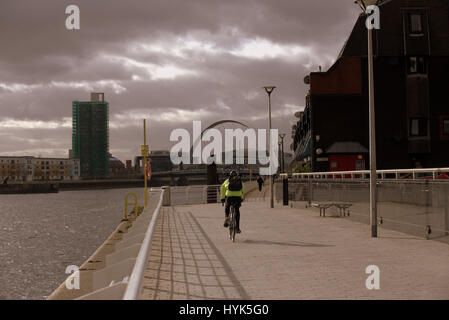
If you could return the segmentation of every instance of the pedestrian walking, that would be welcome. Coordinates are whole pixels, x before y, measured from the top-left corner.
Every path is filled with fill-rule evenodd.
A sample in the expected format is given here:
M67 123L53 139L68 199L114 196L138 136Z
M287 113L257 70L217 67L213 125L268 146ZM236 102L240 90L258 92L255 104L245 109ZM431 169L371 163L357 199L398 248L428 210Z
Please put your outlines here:
M264 183L264 181L262 177L260 175L257 180L257 181L259 188L259 192L262 191L262 187Z

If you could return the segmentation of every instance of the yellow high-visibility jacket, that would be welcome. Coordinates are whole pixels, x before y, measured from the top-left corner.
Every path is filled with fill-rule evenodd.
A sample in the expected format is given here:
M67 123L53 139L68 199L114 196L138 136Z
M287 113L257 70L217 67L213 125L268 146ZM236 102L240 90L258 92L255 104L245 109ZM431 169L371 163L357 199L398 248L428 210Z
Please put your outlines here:
M226 197L241 197L242 201L244 198L244 184L242 180L242 189L238 191L230 191L228 188L229 183L229 179L226 179L222 185L221 184L221 189L220 191L221 195L221 199L223 199Z

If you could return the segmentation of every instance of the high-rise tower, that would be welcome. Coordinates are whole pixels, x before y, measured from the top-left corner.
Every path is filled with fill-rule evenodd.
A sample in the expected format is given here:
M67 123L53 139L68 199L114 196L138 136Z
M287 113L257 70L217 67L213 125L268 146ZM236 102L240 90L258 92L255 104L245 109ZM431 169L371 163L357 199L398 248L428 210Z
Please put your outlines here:
M88 178L93 179L109 177L109 127L108 114L109 106L108 102L104 101L104 93L91 93L91 101L86 102L72 101L72 129L72 141L73 157L80 159L81 175L84 178Z

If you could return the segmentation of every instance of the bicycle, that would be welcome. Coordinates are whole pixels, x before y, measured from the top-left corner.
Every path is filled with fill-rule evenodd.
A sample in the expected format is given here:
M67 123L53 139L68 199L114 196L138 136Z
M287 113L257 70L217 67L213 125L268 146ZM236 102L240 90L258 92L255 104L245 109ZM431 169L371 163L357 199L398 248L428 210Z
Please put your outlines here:
M229 237L232 242L235 242L236 227L235 208L233 203L230 204L229 223ZM222 203L222 206L224 206L224 203Z

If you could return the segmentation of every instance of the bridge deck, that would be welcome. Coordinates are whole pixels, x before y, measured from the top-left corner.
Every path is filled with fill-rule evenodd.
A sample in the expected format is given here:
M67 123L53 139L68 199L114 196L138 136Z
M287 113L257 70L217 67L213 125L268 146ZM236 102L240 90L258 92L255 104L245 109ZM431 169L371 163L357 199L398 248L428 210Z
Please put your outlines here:
M320 218L315 209L296 209L278 206L270 210L268 201L243 202L241 224L242 234L237 235L236 243L231 243L223 226L224 214L220 204L181 206L162 209L155 232L150 259L145 275L141 299L445 299L449 299L449 245L426 240L384 229L379 229L379 239L370 238L369 226L342 218ZM380 269L380 290L368 290L365 286L366 279L365 268L370 265L377 265Z

